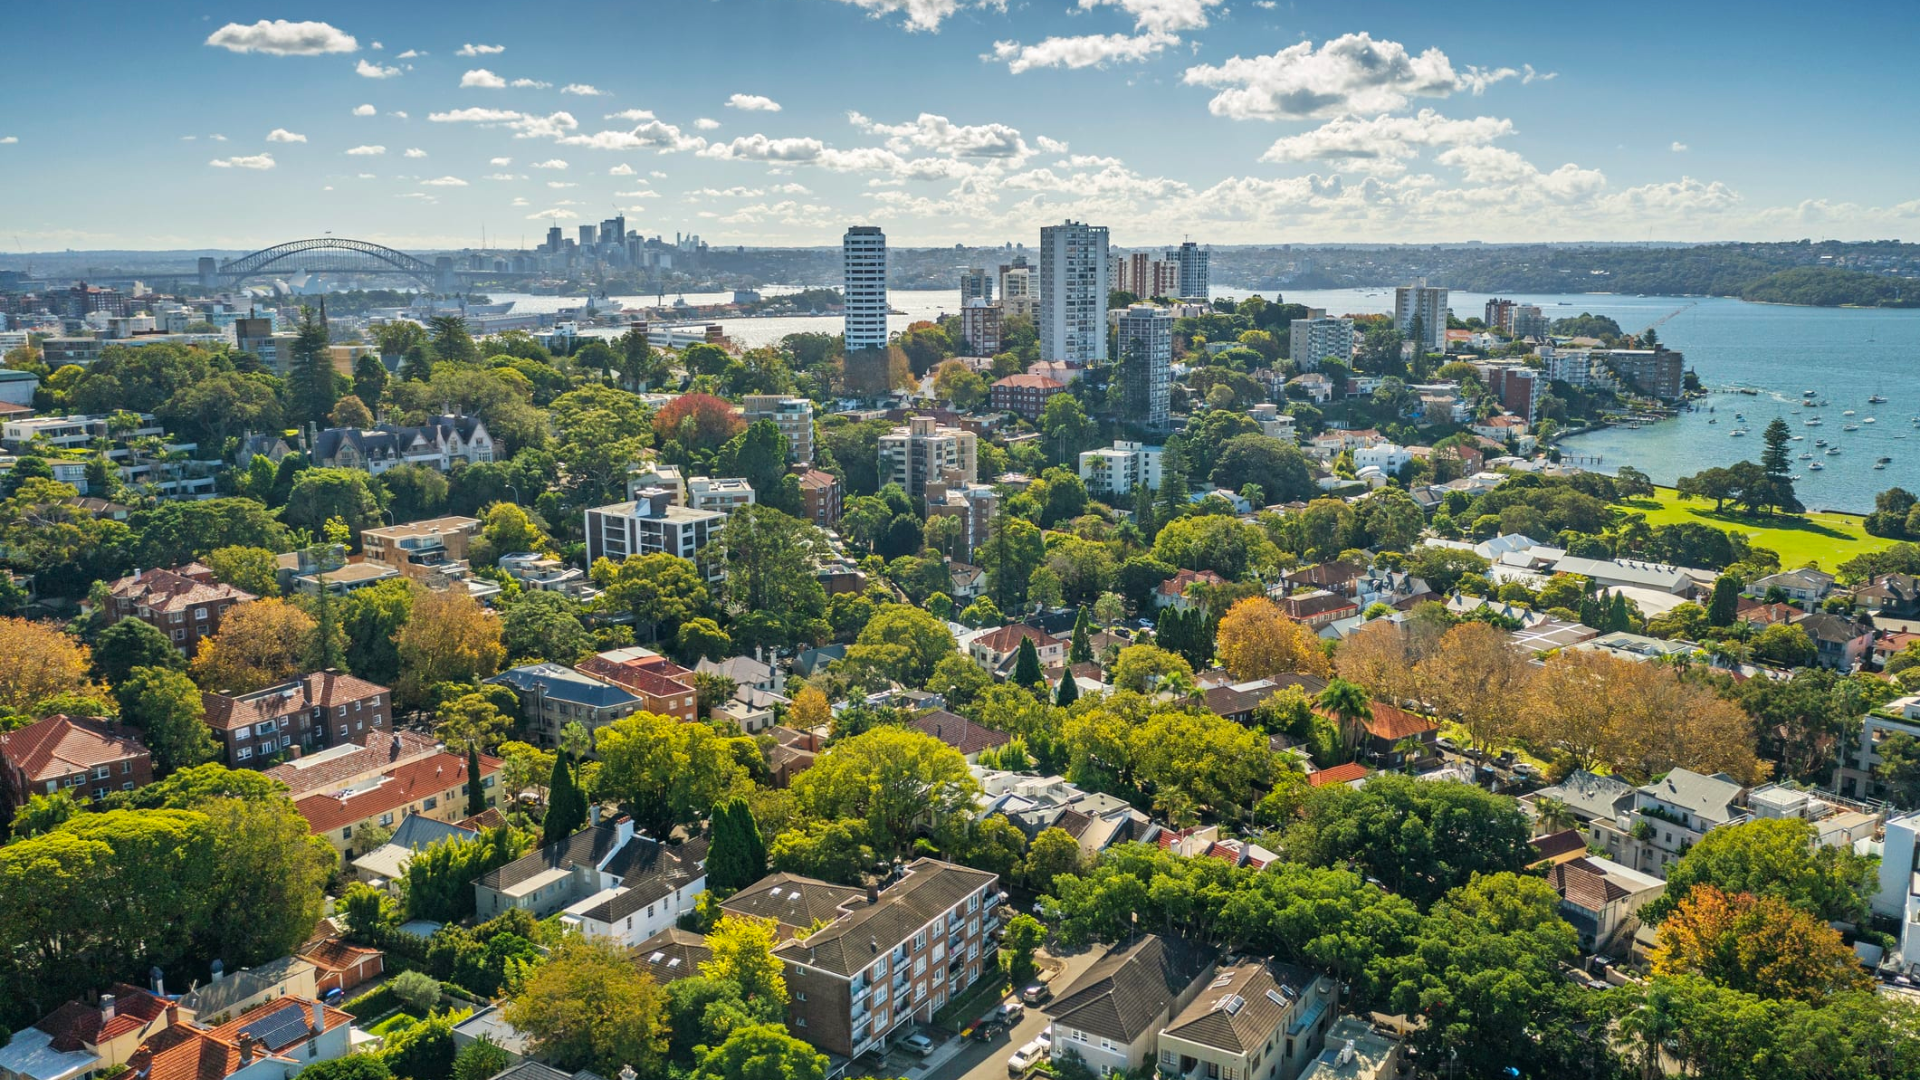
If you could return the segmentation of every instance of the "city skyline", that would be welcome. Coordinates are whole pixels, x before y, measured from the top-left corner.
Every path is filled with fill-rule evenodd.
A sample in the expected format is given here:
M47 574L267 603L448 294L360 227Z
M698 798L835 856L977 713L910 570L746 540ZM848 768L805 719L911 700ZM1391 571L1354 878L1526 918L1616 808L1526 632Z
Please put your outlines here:
M646 235L696 232L714 244L831 246L850 223L880 225L898 247L1035 241L1040 226L1073 219L1110 227L1115 247L1251 242L1670 241L1912 238L1920 207L1909 179L1920 150L1870 134L1877 101L1910 76L1899 64L1920 31L1888 4L1834 9L1784 42L1779 21L1749 6L1616 7L1604 24L1570 27L1549 12L1496 3L1440 14L1427 5L1391 4L1356 13L1269 0L720 0L634 13L605 3L548 6L537 28L505 10L465 9L456 26L430 12L346 2L315 12L219 3L198 19L165 19L148 5L47 11L44 32L129 61L90 67L81 79L20 87L0 139L11 213L0 224L7 250L248 248L327 231L413 248L476 247L535 247L554 223L572 231L618 213ZM1818 94L1778 74L1788 44L1795 69L1821 72Z

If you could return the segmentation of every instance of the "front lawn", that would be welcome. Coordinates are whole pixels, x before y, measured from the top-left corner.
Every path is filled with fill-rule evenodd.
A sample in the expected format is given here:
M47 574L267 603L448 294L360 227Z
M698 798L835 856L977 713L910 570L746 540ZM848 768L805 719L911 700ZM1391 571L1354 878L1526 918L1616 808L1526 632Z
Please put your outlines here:
M1622 509L1644 514L1649 526L1695 522L1742 533L1752 543L1778 552L1784 568L1796 568L1812 562L1829 572L1855 555L1889 547L1895 541L1866 535L1862 516L1828 512L1795 515L1755 516L1730 510L1716 514L1709 499L1681 499L1673 488L1657 488L1654 496L1629 499L1615 505Z

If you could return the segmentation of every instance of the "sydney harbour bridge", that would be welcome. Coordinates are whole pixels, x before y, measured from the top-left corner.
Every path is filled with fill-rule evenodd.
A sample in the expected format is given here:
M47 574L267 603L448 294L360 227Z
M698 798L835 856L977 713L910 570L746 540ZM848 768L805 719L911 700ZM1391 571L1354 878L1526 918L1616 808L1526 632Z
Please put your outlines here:
M236 285L251 278L300 274L402 276L413 280L424 288L444 292L455 291L460 279L451 256L439 256L433 264L385 245L340 237L327 236L284 242L239 258L217 261L210 257L199 258L197 274L202 286Z

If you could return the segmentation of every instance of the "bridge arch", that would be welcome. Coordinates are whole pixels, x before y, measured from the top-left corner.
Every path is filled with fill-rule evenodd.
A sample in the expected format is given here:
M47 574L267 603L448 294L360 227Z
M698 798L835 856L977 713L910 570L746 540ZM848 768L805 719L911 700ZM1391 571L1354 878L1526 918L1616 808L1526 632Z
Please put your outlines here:
M430 289L436 284L436 268L431 264L400 251L372 242L329 236L286 242L222 263L217 272L219 276L235 283L259 275L294 269L325 273L394 274L409 276Z

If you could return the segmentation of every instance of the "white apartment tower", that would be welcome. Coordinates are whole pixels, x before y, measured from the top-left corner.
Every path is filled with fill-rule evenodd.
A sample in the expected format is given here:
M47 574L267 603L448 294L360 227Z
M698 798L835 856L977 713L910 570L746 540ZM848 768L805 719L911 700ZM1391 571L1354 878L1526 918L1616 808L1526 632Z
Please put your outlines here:
M1178 296L1183 299L1206 300L1210 294L1210 250L1201 248L1196 242L1186 241L1177 248L1166 251L1166 260L1178 267L1177 281Z
M1354 339L1353 321L1349 319L1327 317L1324 312L1315 310L1310 318L1293 320L1289 329L1290 358L1301 372L1314 371L1328 361L1344 365L1351 365Z
M1405 338L1412 340L1414 336L1414 324L1417 318L1420 324L1420 339L1417 343L1423 350L1433 352L1444 351L1449 307L1447 289L1416 285L1396 287L1395 325Z
M1015 256L1011 263L1001 265L998 269L999 288L1004 315L1009 317L1018 316L1033 318L1037 316L1034 273L1025 256Z
M1107 360L1106 308L1109 289L1108 228L1069 221L1061 225L1042 227L1037 327L1042 360L1094 364Z
M927 492L929 483L947 482L956 486L976 481L977 441L974 433L963 429L939 426L933 416L911 416L908 425L896 427L878 439L878 471L883 483L897 483L911 497L923 497Z
M845 318L845 347L848 352L867 349L884 349L888 343L887 314L888 310L886 237L878 226L853 226L848 229L843 239Z
M960 307L964 308L968 306L969 302L977 299L990 303L993 299L995 275L984 268L976 267L969 267L961 269L960 278Z
M1170 370L1172 351L1171 339L1173 320L1169 310L1154 305L1134 304L1118 317L1118 346L1123 375L1127 416L1152 428L1165 428L1169 422Z

